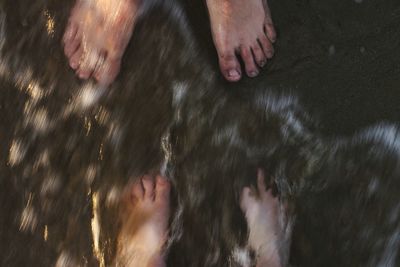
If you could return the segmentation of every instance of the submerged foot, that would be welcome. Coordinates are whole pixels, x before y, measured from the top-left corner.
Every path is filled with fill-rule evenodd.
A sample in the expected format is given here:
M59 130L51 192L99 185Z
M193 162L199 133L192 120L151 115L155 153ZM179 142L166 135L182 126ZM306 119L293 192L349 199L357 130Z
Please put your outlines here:
M240 204L246 218L249 230L249 237L248 244L255 252L257 256L257 267L262 267L266 266L275 267L280 267L282 264L279 254L279 240L281 237L281 232L278 217L279 208L278 203L278 199L272 195L271 189L267 190L264 181L264 174L260 169L258 172L257 182L258 190L253 190L248 187L243 188Z
M249 77L254 77L258 75L259 71L274 54L273 44L276 38L276 35L267 1L268 0L206 0L208 8L214 42L218 55L220 68L223 75L228 81L238 81L241 77L241 68L236 54L240 55L245 65L245 71Z
M148 267L165 267L163 251L163 247L168 237L168 224L170 213L170 204L169 200L170 190L170 184L166 178L161 176L154 177L146 175L132 186L131 190L126 198L125 209L122 215L122 227L118 241L117 266Z
M116 77L120 68L121 59L129 41L133 31L136 16L141 0L77 0L77 1L71 13L66 30L63 37L64 52L67 57L71 67L81 79L86 79L93 77L102 85L108 86Z

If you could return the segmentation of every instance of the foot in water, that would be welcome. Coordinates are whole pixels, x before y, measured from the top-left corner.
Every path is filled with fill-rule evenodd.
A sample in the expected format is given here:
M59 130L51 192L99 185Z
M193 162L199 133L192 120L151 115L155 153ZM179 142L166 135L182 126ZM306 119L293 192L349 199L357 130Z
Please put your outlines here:
M279 206L278 199L272 195L271 189L267 190L265 184L263 171L258 170L257 185L258 189L254 190L248 187L245 187L242 192L240 204L242 210L245 215L249 230L249 235L248 244L251 249L255 251L257 258L257 267L269 266L274 267L280 267L282 264L279 253L279 241L282 236L278 218Z
M170 182L164 177L160 176L154 177L146 175L133 185L124 200L124 209L122 215L122 225L118 240L117 266L148 267L165 267L164 254L164 246L168 236L168 225L170 214Z
M276 39L276 33L273 24L267 0L206 0L209 13L214 43L218 54L220 68L223 75L228 81L234 82L241 79L241 67L236 55L240 55L244 63L246 74L250 77L256 77L259 73L259 69L263 67L274 54L273 44Z
M81 79L87 79L93 76L101 85L108 86L115 79L119 71L122 57L132 34L138 9L142 0L77 0L77 1L71 13L66 30L63 37L64 52L68 59L71 67Z

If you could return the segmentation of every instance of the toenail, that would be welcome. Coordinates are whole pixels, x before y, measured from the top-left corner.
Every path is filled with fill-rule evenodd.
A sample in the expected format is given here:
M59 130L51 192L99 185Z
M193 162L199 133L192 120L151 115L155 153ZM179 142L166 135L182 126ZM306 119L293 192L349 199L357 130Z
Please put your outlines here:
M266 63L266 62L267 61L263 60L259 62L260 67L264 67Z
M254 77L258 75L260 73L257 71L250 71L249 74L250 77Z
M80 79L85 79L83 80L88 79L89 75L88 74L84 72L80 72L78 75Z
M158 183L162 185L164 185L168 184L168 182L166 178L158 178Z
M78 62L74 61L73 61L69 63L71 64L70 65L72 69L76 69L78 66L79 65Z
M228 75L229 77L234 78L238 78L240 77L240 73L236 70L229 70Z

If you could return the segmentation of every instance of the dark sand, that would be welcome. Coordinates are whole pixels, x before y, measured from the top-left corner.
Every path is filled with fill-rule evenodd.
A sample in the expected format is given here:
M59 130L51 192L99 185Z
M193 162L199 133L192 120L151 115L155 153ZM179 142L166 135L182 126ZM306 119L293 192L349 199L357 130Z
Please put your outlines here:
M245 79L236 85L239 87L268 86L291 89L302 97L303 102L314 115L319 117L322 131L327 134L349 134L361 128L377 122L386 121L397 122L400 114L400 92L400 54L398 50L400 46L400 3L395 0L365 0L360 3L356 1L315 0L297 1L284 0L280 1L269 1L272 11L272 15L278 31L279 37L275 47L276 53L272 61L257 79ZM188 10L194 28L203 47L207 47L209 58L215 64L215 55L213 51L208 29L202 25L207 25L205 11L192 0Z

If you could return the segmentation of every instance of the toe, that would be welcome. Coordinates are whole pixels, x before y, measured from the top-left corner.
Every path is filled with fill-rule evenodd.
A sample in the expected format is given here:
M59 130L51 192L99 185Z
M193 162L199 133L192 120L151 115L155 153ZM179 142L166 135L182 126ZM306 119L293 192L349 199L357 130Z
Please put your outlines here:
M100 53L96 50L95 49L91 49L85 53L82 59L81 58L81 63L77 72L77 75L82 79L88 79L93 73L95 69L102 57Z
M153 177L152 177L149 175L145 175L142 179L142 181L144 189L144 195L146 199L150 199L153 200L154 198L154 182Z
M259 72L254 60L253 56L249 47L242 46L241 49L241 55L245 65L246 72L249 77L253 77L257 76Z
M158 175L156 179L156 193L155 198L157 202L161 202L160 201L164 203L169 201L170 189L170 183L167 178L162 176Z
M276 41L276 33L274 25L272 19L269 7L267 5L263 8L265 8L265 15L264 30L269 40L273 43Z
M256 62L259 67L263 67L266 63L266 57L264 53L262 48L261 48L259 43L258 42L252 46L252 51Z
M259 41L266 57L269 59L273 57L274 53L274 48L270 40L265 35L261 35L259 38Z
M89 69L87 65L82 65L81 63L81 66L77 69L76 74L80 79L84 79L85 80L89 78L92 72L90 68Z
M77 24L73 23L74 22L69 22L64 33L62 40L62 42L66 45L72 41L75 37L77 33L78 28Z
M233 49L228 51L219 53L219 63L221 71L223 75L226 79L227 80L231 82L235 82L241 79L241 70L240 65L235 54L234 50Z
M79 47L77 51L70 57L69 63L71 68L75 70L78 68L81 60L81 58L83 54L83 47Z
M77 51L81 44L82 39L81 38L80 34L77 33L74 38L69 41L65 43L64 50L65 55L69 58Z
M84 79L85 80L89 78L92 72L87 66L88 65L82 65L77 69L76 74L80 79Z
M142 200L144 196L144 190L142 185L140 181L140 179L137 180L139 181L137 181L133 184L131 194L133 199L137 199Z
M113 60L109 57L107 58L106 58L102 65L95 71L94 76L98 83L103 86L107 86L111 84L114 81L118 74L120 69L120 60Z
M265 32L269 40L273 43L276 41L276 32L273 24L268 22L266 22L264 26Z
M265 175L263 170L262 169L258 169L257 174L257 185L259 193L264 193L266 192L265 179Z

